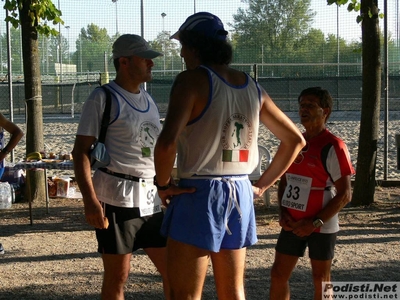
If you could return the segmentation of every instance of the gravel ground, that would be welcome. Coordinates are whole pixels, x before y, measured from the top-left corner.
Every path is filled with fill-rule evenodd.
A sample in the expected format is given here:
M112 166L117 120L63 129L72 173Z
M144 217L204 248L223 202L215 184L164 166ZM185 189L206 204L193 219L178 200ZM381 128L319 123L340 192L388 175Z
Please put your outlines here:
M5 254L0 255L0 299L14 300L77 299L98 299L102 280L102 262L97 252L94 233L84 220L82 200L55 198L50 200L49 214L44 203L33 203L33 226L29 221L28 203L15 203L11 209L0 210L0 241L5 249ZM400 188L378 188L375 203L367 207L345 208L340 217L342 230L339 235L332 270L333 281L400 281L400 266L398 262L400 239ZM257 215L259 243L248 249L245 280L247 299L268 299L270 280L269 274L274 256L274 246L280 229L277 220L276 189L272 188L271 194L272 204L270 208L264 207L260 198L255 201ZM131 263L131 272L126 288L126 299L163 299L161 281L154 267L144 253L140 251L133 256ZM313 292L309 262L306 257L299 261L291 279L292 299L312 299ZM205 283L203 299L216 299L211 267Z

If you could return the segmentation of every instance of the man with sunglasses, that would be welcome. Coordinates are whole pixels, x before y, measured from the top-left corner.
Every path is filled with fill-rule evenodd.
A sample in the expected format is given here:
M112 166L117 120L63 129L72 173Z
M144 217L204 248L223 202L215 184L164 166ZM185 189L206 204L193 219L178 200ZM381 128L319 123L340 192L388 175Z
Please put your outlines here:
M308 247L312 270L314 289L314 299L322 299L322 281L330 281L330 271L337 234L339 230L338 213L351 199L351 177L354 171L346 145L341 139L330 133L326 127L326 123L332 111L332 98L327 90L317 87L313 87L303 90L298 98L300 120L305 129L303 135L307 142L306 146L302 149L293 163L279 181L278 198L280 206L280 224L282 228L276 247L275 260L271 272L271 281L270 298L275 300L284 299L290 299L289 279L299 257L304 256L305 249Z

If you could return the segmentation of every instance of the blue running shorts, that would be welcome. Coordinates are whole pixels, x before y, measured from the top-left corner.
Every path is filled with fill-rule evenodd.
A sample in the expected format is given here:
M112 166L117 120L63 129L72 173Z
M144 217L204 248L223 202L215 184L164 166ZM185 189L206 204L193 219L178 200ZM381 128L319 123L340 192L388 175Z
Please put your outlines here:
M238 249L252 245L257 243L255 215L253 203L253 193L251 183L246 176L231 176L228 178L220 179L182 179L178 182L180 187L195 187L197 192L173 196L166 212L161 230L161 234L177 241L181 242L214 252L218 252L222 249Z

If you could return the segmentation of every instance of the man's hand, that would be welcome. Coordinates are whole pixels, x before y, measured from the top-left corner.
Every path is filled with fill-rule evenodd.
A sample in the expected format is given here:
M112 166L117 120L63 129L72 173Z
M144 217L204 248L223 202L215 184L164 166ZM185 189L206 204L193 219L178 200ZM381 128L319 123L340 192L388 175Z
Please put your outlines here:
M282 228L286 231L292 231L294 227L293 228L293 224L295 224L295 222L288 212L284 209L282 209L279 216L279 223Z
M298 221L293 224L294 230L293 228L293 233L300 237L303 237L308 236L312 233L314 232L315 228L313 224L313 220L309 218L305 218L307 219L302 219Z
M158 190L158 194L161 199L164 206L167 208L173 196L178 195L185 193L193 193L197 190L193 187L184 188L180 187L179 187L175 185L171 185L168 189L164 190Z
M252 187L254 199L257 198L261 197L263 194L264 193L262 189L253 185Z
M87 223L92 226L99 229L105 229L107 228L109 224L108 219L104 216L102 207L101 206L100 202L96 201L98 202L91 201L89 205L86 200L84 207L85 215Z

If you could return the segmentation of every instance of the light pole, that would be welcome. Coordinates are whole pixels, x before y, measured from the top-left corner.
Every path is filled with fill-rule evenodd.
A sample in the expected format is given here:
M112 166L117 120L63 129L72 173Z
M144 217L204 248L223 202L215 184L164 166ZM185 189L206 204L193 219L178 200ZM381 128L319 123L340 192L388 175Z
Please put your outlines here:
M143 0L140 1L141 19L141 37L144 38L144 5Z
M65 26L65 27L67 30L67 35L68 49L67 48L68 52L68 63L70 66L70 45L69 32L70 26Z
M163 12L162 14L161 12L161 16L163 21L162 27L163 33L164 31L164 19L166 15L167 14Z
M80 47L80 52L79 50L80 54L80 70L81 74L83 72L82 67L82 34L81 32L79 39Z
M117 5L117 1L119 0L112 0L113 3L115 3L115 7L116 23L116 36L118 33L118 20Z
M2 39L1 26L0 29L0 63L1 73L1 77L3 74L3 63L2 48Z
M166 46L165 41L166 35L165 37L164 23L164 19L166 15L167 14L163 12L162 14L161 12L162 22L162 30L163 46L163 65L164 75L165 77L166 60L166 48L165 50Z
M196 0L194 0L194 13L196 13Z
M59 23L59 54L60 72L60 82L64 81L63 80L63 71L62 62L63 64L62 57L62 44L61 27L61 23ZM58 9L61 10L60 4L60 0L58 0Z
M339 31L339 5L337 5L337 77L339 77L340 73L340 65L339 67L340 61L340 48Z

